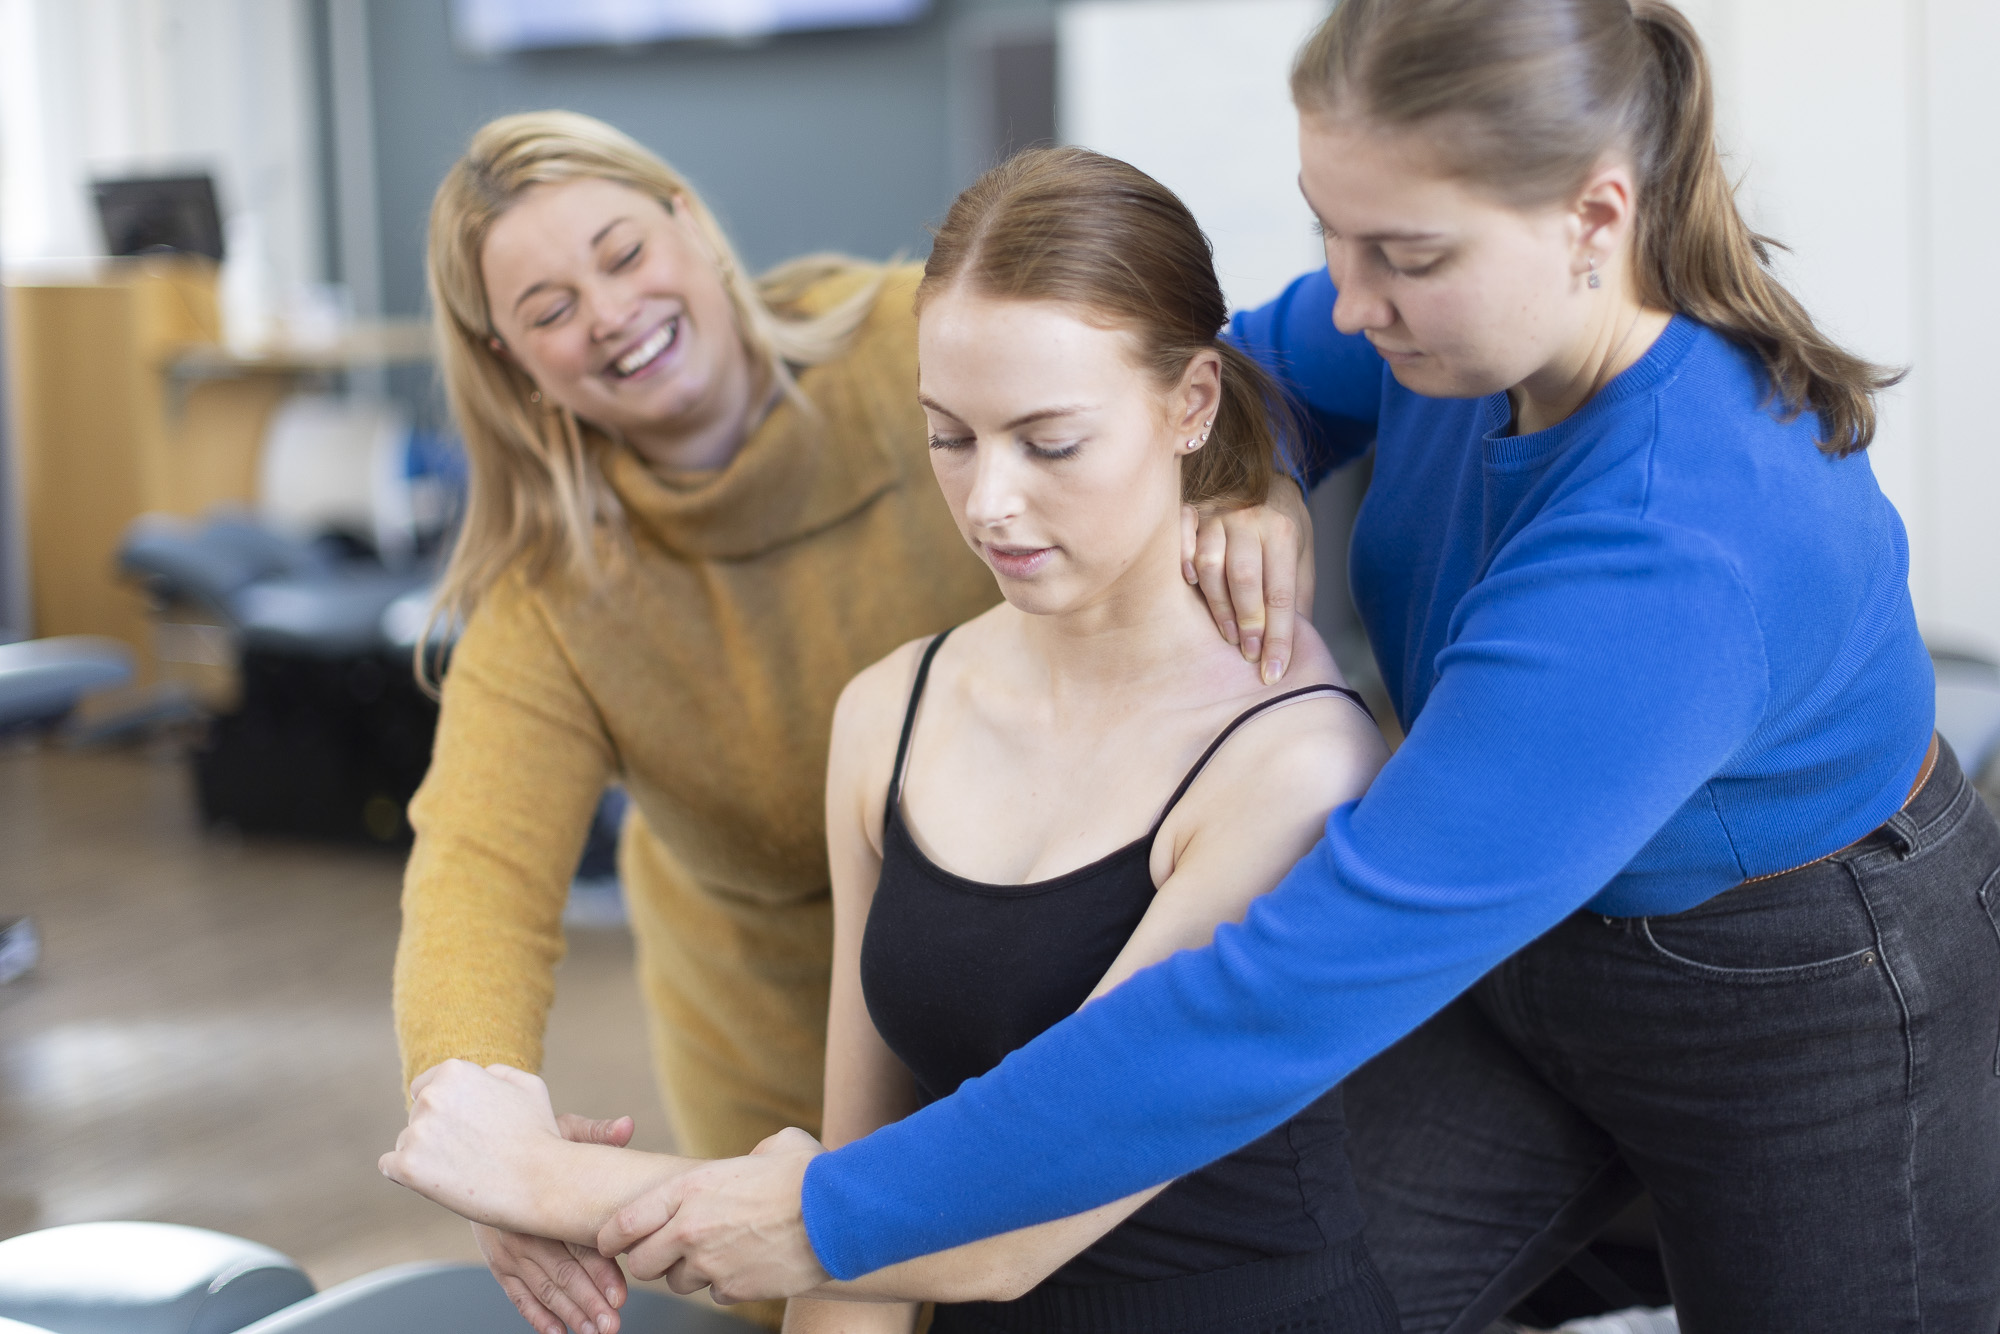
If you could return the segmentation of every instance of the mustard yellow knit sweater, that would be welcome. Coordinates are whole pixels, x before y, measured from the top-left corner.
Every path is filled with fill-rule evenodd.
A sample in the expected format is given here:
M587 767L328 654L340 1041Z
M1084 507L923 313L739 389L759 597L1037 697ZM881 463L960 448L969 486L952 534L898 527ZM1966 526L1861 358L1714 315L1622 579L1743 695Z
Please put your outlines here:
M608 779L621 779L634 802L620 851L664 1096L685 1150L702 1155L738 1154L787 1123L818 1129L831 938L822 795L832 708L849 677L902 642L975 616L998 600L994 581L958 536L928 468L925 421L915 401L914 267L895 271L845 356L800 375L818 418L782 402L726 469L685 489L664 483L628 451L616 451L608 475L629 516L637 556L601 590L586 595L564 580L503 579L472 614L449 667L432 768L410 810L417 836L406 874L394 1005L406 1080L447 1057L539 1069L566 892L594 806Z

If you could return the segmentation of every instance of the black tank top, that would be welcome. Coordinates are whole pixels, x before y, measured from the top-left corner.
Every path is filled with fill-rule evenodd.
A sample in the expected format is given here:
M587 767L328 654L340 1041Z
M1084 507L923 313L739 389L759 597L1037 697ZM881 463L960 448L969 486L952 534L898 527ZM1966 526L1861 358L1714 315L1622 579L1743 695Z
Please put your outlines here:
M1155 890L1149 867L1151 847L1165 819L1218 749L1239 726L1267 709L1309 694L1339 693L1366 709L1354 692L1332 685L1305 686L1265 701L1240 714L1210 743L1145 836L1083 867L1038 883L998 885L967 880L936 865L918 847L900 816L900 790L917 709L942 634L925 650L912 692L886 800L882 870L866 925L859 968L864 997L877 1032L910 1070L925 1103L944 1097L1083 1005L1151 905ZM1175 1183L1050 1277L1049 1285L1098 1286L1202 1274L1276 1257L1300 1256L1357 1241L1363 1220L1347 1163L1339 1092L1335 1090L1250 1145Z

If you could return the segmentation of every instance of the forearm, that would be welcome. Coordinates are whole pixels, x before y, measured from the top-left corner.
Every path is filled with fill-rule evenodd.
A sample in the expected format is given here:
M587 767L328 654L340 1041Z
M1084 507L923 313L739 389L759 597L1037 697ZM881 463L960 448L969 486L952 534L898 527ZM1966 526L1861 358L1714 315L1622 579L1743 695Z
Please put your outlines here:
M459 1210L472 1220L504 1229L594 1247L601 1230L619 1208L636 1197L699 1164L700 1160L593 1144L562 1142L549 1144L544 1158L528 1170L528 1190L521 1192L494 1192L474 1199L469 1208Z
M1012 1299L1030 1290L1139 1209L1165 1187L1156 1187L1085 1212L901 1262L850 1281L834 1280L816 1290L816 1295L848 1302L899 1300L952 1302Z
M850 1300L817 1300L807 1297L792 1299L787 1305L783 1329L784 1334L913 1334L921 1306L913 1302L873 1302Z

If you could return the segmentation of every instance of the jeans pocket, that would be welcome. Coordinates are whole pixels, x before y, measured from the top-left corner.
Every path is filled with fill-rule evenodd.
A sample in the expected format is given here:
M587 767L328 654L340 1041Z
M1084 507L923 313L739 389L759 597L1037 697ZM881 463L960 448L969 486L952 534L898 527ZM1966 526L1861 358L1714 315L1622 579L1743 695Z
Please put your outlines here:
M1996 869L1985 881L1979 896L1995 935L1996 946L2000 946L2000 869ZM2000 1077L2000 1039L1996 1039L1995 1058L1995 1074Z
M1878 960L1875 923L1848 868L1836 863L1824 863L1780 877L1739 886L1683 913L1637 919L1635 933L1659 962L1706 979L1756 983L1800 982L1874 966Z

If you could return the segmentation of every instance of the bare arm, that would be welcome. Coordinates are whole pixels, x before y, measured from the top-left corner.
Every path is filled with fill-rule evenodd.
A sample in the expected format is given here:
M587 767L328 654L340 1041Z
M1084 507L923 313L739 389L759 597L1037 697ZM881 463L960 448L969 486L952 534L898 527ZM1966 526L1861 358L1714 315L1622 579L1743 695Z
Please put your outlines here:
M700 1163L696 1160L565 1139L550 1106L547 1088L539 1078L504 1065L479 1066L451 1059L421 1074L412 1086L412 1115L396 1146L378 1164L384 1175L474 1222L513 1232L595 1247L597 1233L624 1203Z

